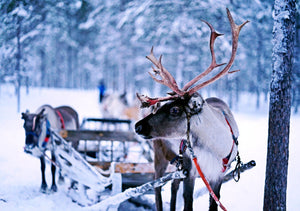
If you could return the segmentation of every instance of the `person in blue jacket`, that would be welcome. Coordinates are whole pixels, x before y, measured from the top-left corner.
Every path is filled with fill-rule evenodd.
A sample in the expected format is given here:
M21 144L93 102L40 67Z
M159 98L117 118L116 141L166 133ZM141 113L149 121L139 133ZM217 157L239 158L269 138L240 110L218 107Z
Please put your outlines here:
M99 83L98 87L99 93L99 103L101 103L103 99L106 89L105 85L102 79Z

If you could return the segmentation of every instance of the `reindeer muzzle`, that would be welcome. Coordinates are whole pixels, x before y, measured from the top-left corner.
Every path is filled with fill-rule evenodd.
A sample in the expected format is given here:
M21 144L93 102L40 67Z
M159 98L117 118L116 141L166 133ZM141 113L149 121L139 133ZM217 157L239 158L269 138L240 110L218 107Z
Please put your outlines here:
M151 127L147 122L147 121L140 120L140 121L135 124L135 132L139 135L146 139L151 139L152 137L151 135L150 137Z
M25 145L24 150L25 153L32 154L32 149L33 151L34 145L32 144L30 145Z
M31 155L35 157L39 157L38 158L42 156L43 154L41 150L39 149L37 145L32 144L30 145L25 145L24 150L24 152Z
M26 133L25 143L24 150L25 153L30 154L34 156L40 156L40 153L38 149L37 143L38 139L37 141L37 136L32 132L28 132L30 133Z

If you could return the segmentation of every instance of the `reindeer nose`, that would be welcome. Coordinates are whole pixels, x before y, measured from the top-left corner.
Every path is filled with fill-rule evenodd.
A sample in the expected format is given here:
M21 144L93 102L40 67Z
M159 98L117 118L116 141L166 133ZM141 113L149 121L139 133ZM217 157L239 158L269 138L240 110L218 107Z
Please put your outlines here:
M142 125L135 125L135 131L137 134L141 134L142 130L143 126L142 128Z
M148 123L141 120L142 121L137 122L135 126L135 132L139 135L143 136L145 138L150 138L149 134L150 136L151 127Z

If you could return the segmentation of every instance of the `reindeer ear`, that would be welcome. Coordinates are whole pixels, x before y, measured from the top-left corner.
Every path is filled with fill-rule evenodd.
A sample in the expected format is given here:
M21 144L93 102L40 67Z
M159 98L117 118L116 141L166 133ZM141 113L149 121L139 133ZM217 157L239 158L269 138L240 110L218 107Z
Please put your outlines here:
M26 119L27 118L27 114L22 112L21 115L22 115L21 119Z
M187 106L190 113L193 114L199 113L202 109L204 102L204 101L201 95L197 93L196 93L194 94L193 94L188 102L188 106Z
M25 113L23 112L21 113L22 117L20 118L24 119L27 119L29 114L30 114L29 110L27 109Z
M154 114L156 113L161 106L161 103L159 102L157 103L156 103L150 107L151 109L151 113Z
M43 114L45 110L45 108L44 108L36 115L41 117Z
M121 96L120 94L120 98L123 103L127 105L128 105L127 96L127 92L125 91Z
M125 90L124 93L120 95L120 98L126 98L127 92Z
M44 114L45 108L44 108L35 116L37 117L37 121L41 120L42 119L46 118L47 114Z

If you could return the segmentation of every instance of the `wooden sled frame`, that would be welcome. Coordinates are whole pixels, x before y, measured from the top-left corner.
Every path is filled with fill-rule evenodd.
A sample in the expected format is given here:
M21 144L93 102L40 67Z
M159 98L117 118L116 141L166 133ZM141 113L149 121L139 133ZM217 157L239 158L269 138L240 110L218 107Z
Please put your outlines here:
M84 158L102 174L108 176L112 173L110 169L115 169L113 173L120 173L122 176L123 189L130 187L136 187L152 180L154 176L154 166L151 154L152 150L151 145L147 146L151 151L147 151L141 147L143 155L146 161L142 163L136 163L120 162L114 158L114 143L119 142L124 148L119 150L123 150L125 154L129 152L126 151L126 144L133 143L140 145L149 143L138 138L131 128L131 120L121 119L93 118L85 118L81 125L80 130L65 130L61 131L60 135L69 142L77 142L72 146L77 145L76 150L81 153ZM101 157L101 143L110 141L110 148L105 150L109 151L110 159L109 161L103 161ZM177 169L170 165L168 168L167 172L171 172ZM98 153L97 157L93 158L88 155L91 153ZM87 146L93 142L93 147ZM92 123L92 129L88 129ZM112 162L115 167L112 168Z

